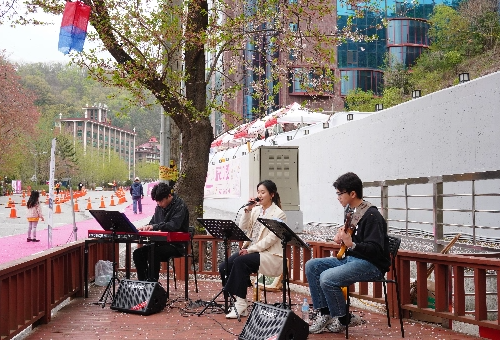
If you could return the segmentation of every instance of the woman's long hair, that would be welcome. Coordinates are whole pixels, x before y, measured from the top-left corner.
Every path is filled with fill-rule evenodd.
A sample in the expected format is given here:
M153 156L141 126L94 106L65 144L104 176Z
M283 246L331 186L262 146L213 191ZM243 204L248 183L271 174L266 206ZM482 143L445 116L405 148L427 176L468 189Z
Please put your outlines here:
M32 191L27 203L27 208L31 208L37 205L39 201L39 195L40 195L38 191Z
M264 185L270 194L274 194L272 199L272 203L273 201L281 210L281 202L279 194L277 191L277 187L275 183L273 181L269 180L264 180L257 184L257 190L260 185Z

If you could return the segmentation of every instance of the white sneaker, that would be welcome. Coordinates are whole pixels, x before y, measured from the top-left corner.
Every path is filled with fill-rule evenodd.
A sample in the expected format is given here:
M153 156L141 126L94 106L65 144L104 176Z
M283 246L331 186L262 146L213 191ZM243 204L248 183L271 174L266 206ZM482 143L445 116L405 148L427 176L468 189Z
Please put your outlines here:
M317 316L309 327L309 333L313 334L317 334L321 333L327 329L327 326L331 320L332 319L330 315L322 315L318 314Z
M230 311L226 316L227 319L237 319L238 316L237 316L235 307L231 307L230 310ZM245 317L248 316L248 310L246 309L239 313L240 318L241 317Z
M329 332L335 333L339 333L344 331L345 330L345 326L341 324L338 318L336 316L334 319L333 317L327 325L326 328Z

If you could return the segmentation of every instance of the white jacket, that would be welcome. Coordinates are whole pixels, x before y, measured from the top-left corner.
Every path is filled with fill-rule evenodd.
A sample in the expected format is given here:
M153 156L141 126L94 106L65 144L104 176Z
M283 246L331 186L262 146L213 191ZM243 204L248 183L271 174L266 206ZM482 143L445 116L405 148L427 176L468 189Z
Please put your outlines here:
M271 231L267 227L262 227L257 239L255 243L245 242L243 248L247 249L249 254L250 253L260 252L260 262L259 273L268 276L278 276L283 273L283 260L282 255L283 251L280 239ZM262 207L256 206L248 213L244 213L240 221L240 227L249 237L252 233L252 229L256 223L260 223L256 220L260 215L262 211ZM286 222L286 214L275 204L273 203L266 211L266 213L263 217L267 219L279 219Z

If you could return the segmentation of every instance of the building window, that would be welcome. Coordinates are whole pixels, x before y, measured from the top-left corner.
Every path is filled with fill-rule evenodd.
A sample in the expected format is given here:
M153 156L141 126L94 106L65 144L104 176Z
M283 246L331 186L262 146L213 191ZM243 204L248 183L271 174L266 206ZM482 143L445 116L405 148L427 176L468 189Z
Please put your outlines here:
M359 88L364 91L372 91L375 95L380 95L382 91L382 72L374 70L341 70L341 95L347 95L351 91Z
M78 130L77 132L77 136L80 137L82 137L83 133L82 130Z
M78 123L77 121L77 126L83 126L83 122L79 121Z
M333 69L331 75L326 75L323 69L310 70L299 68L291 68L289 72L289 93L293 95L331 95L334 93L333 84L333 74Z

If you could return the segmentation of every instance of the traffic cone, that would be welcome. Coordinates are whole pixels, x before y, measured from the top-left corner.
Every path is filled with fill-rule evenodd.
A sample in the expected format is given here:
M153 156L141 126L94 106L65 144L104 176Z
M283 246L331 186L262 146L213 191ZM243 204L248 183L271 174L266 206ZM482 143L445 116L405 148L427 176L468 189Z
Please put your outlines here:
M21 203L21 206L26 206L26 202L24 196Z
M47 192L46 197L46 199L45 204L49 204L49 195Z
M75 200L74 207L74 212L79 212L79 209L78 200Z
M102 195L101 198L101 202L99 208L106 208L104 201L104 199Z
M87 205L86 210L91 210L92 208L90 196L87 201Z
M10 218L17 218L17 211L16 213L15 205L12 205L10 214Z
M57 203L56 206L56 208L54 213L58 214L61 213L61 208L59 203Z
M110 206L115 206L115 204L114 200L113 195L111 195L111 199Z
M23 190L22 193L22 198L26 198L25 197L26 193L25 195L25 190Z
M9 195L7 206L6 204L6 208L12 208L12 206L13 202L11 197Z

